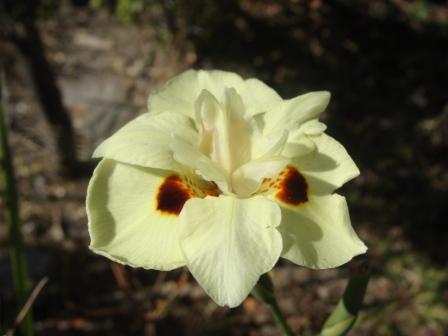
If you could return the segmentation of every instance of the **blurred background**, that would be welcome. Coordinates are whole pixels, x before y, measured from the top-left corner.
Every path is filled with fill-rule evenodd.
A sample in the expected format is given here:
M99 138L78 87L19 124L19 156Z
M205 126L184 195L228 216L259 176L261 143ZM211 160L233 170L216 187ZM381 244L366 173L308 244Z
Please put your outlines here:
M342 142L360 167L362 175L339 190L348 198L354 227L369 247L368 255L373 271L362 313L350 335L446 335L448 331L448 31L448 1L404 0L353 1L249 0L206 1L120 0L3 0L0 4L0 60L5 73L4 102L20 203L20 213L32 287L45 277L50 279L33 304L36 335L279 335L269 311L251 297L235 310L217 307L184 269L166 273L124 267L92 254L87 247L89 242L84 204L87 184L94 164L88 160L96 145L126 122L145 111L148 94L171 77L188 68L223 69L262 79L287 99L315 89L332 91L332 101L323 118L328 125L328 133ZM280 304L296 334L314 335L338 301L347 280L348 267L322 271L311 271L282 260L272 273ZM8 253L7 228L2 219L0 230L0 326L5 330L12 325L17 314Z

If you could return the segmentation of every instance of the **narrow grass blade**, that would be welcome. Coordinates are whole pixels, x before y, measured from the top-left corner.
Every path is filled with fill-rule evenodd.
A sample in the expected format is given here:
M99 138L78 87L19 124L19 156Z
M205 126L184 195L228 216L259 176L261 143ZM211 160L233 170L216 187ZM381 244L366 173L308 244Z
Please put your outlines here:
M3 205L4 211L4 220L8 227L9 242L12 274L19 311L26 301L29 294L29 286L26 259L24 252L22 237L20 227L20 221L16 187L11 155L8 140L4 111L3 74L0 74L0 161L1 165L0 176L0 185L2 190L4 190L4 201ZM28 312L22 321L20 327L21 331L24 336L33 336L33 325L31 312Z
M325 323L321 332L321 336L336 336L345 335L348 333L355 323L365 295L369 279L369 273L367 263L364 261L356 265L342 297L335 309Z

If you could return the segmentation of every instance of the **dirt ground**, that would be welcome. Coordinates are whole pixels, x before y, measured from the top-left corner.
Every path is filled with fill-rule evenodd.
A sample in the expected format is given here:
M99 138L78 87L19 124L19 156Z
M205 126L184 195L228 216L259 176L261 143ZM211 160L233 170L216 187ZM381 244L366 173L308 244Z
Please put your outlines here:
M279 6L266 0L263 8L253 1L244 1L235 15L226 14L209 25L204 25L188 12L173 24L156 9L142 22L126 23L104 9L65 7L56 14L39 21L39 27L66 106L73 121L80 159L87 161L96 145L126 122L145 111L148 94L169 78L187 68L221 68L260 77L286 97L317 89L329 89L334 95L325 119L329 126L329 133L340 138L361 167L362 175L340 191L348 197L354 227L369 247L368 257L373 269L363 311L351 335L445 335L448 331L448 291L446 210L448 187L447 162L448 80L447 33L400 19L392 20L377 17L375 10L363 16L355 9L322 6L307 12L300 6ZM210 300L185 269L167 273L122 267L90 252L84 203L88 177L70 179L59 177L54 140L36 98L25 62L13 45L2 41L2 58L7 67L8 113L15 172L18 182L23 231L33 285L47 275L50 280L34 304L36 334L42 335L279 335L268 310L251 297L235 310L219 307ZM332 270L312 271L281 260L272 273L280 304L294 332L303 335L315 334L340 298L348 277L348 266ZM11 306L13 302L5 225L0 225L0 295L2 307ZM13 313L3 309L0 315L5 326L13 322Z

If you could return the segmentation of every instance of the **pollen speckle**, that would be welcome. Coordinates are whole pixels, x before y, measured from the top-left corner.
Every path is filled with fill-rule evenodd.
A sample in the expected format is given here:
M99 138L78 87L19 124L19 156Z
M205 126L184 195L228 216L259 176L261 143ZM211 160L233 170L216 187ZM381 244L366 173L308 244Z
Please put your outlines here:
M175 215L179 215L186 201L192 197L190 190L184 185L182 179L178 175L174 174L165 178L165 179L159 188L156 199L157 201L157 210L165 214Z
M295 167L291 166L287 166L285 170L281 175L282 179L279 183L278 187L279 189L275 196L281 201L285 203L293 206L297 206L308 201L308 194L307 196L308 187L307 183L304 177Z

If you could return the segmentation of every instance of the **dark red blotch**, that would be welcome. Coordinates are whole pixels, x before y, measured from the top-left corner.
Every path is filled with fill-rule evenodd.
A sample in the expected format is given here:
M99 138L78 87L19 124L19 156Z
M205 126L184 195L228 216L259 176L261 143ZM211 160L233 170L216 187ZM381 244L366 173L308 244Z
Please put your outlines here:
M308 186L306 181L303 175L295 168L291 166L287 166L284 176L280 184L279 191L276 195L276 197L285 203L296 206L300 204L304 203L308 201L307 190L308 192Z
M182 181L179 176L174 174L167 177L159 188L157 196L157 210L168 214L179 215L185 203L191 196L190 191L183 185Z

